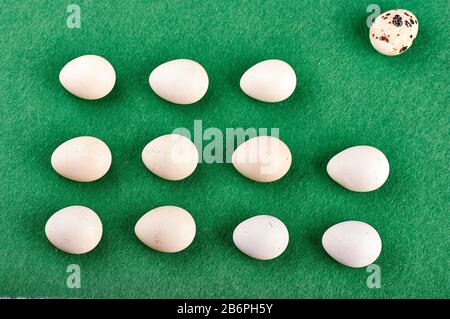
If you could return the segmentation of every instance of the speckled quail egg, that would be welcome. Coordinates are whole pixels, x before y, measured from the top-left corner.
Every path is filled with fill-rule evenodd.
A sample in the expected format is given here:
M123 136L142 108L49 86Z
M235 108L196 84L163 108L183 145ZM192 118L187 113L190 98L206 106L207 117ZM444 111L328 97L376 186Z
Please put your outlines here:
M395 56L401 54L411 47L412 44L418 33L418 21L414 14L407 10L401 9L396 9L385 12L378 16L370 27L370 33L369 35L372 46L380 53L389 56Z

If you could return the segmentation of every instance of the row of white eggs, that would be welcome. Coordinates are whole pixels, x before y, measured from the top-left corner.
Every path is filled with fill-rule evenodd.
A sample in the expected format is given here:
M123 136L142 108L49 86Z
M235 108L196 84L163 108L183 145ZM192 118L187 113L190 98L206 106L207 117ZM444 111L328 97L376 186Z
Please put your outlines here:
M191 104L197 102L206 94L209 84L209 79L206 71L199 63L188 59L177 59L162 64L153 70L149 77L149 83L154 92L163 99L178 104ZM84 55L70 61L62 68L59 77L61 83L70 93L81 98L91 100L99 99L109 94L115 85L116 73L111 63L104 58L96 55ZM246 94L255 99L265 102L273 103L285 100L294 92L297 83L296 74L292 67L284 61L273 59L263 61L253 66L244 73L240 81L240 87ZM379 52L385 55L392 56L402 54L411 46L418 33L418 20L409 10L399 9L385 12L377 17L370 28L369 35L372 46Z
M375 190L382 186L388 178L389 172L389 163L385 155L379 150L373 147L361 145L348 148L335 155L327 164L327 171L330 177L345 188L358 192L367 192ZM69 179L82 182L90 182L98 179L105 175L111 166L112 156L108 146L98 138L87 136L83 136L68 140L56 148L51 157L51 165L57 173ZM273 182L283 177L288 171L292 162L292 155L287 145L278 138L271 136L257 136L239 145L232 155L232 162L237 171L246 177L258 182ZM195 170L199 160L198 150L192 141L186 137L176 134L167 134L154 139L143 148L142 159L145 165L152 173L166 180L176 181L189 177Z
M209 81L207 73L203 67L195 61L187 59L177 59L162 64L153 70L149 77L149 85L157 95L166 100L176 104L192 104L200 100L207 92ZM64 88L74 95L84 99L93 100L102 98L111 92L115 84L116 76L113 66L105 58L95 55L85 55L74 59L67 63L62 69L59 76L60 81ZM273 59L260 62L253 66L244 73L240 81L240 85L243 91L252 98L262 101L273 103L285 100L294 92L297 82L295 73L291 66L284 61Z
M193 242L196 232L196 224L191 214L182 208L174 206L163 206L154 209L143 215L137 222L134 229L137 237L147 246L157 251L168 253L174 253L184 250ZM103 230L101 221L97 214L89 208L81 206L70 206L60 210L50 217L45 227L45 233L49 241L60 250L73 254L81 254L89 252L97 246L101 239ZM380 254L382 245L380 236L372 226L360 221L346 221L334 225L325 231L322 238L322 244L326 252L335 260L347 266L356 268L368 266L374 262ZM268 215L258 215L241 222L235 229L233 233L233 240L237 248L245 254L253 258L261 260L269 260L280 256L287 248L289 241L289 233L284 223L276 217Z

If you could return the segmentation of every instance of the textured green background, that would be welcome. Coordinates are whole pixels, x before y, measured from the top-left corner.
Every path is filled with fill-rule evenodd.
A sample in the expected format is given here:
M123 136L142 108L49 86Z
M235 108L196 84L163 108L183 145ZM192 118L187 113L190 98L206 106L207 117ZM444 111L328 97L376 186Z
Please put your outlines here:
M82 11L82 29L66 28L66 1L1 1L0 84L0 175L0 296L73 297L376 297L450 297L449 144L449 1L375 1L385 10L404 7L417 15L420 25L419 36L410 50L395 58L379 55L370 45L366 23L368 1L77 1ZM140 153L147 142L180 126L192 129L195 118L203 120L203 127L279 127L281 136L293 153L293 166L283 180L268 184L257 184L239 175L230 164L201 164L189 179L171 183L150 174L141 162ZM350 219L362 220L376 227L383 239L383 251L377 262L382 272L382 289L366 288L367 269L350 269L331 260L321 247L321 234L332 224ZM331 156L344 148L365 143L381 149L391 162L391 174L386 184L375 192L364 194L350 192L334 183L326 174L325 166ZM186 208L196 219L198 231L194 244L180 254L161 254L147 248L133 235L134 224L142 214L159 205L176 205ZM74 204L85 205L96 211L104 223L104 236L99 246L89 254L75 257L56 250L43 235L45 222L56 210ZM96 182L84 184L63 179L51 169L50 154L61 142L78 135L93 135L105 141L113 152L113 163L108 175ZM149 72L160 63L176 58L193 58L203 65L211 78L209 91L199 103L189 106L176 106L157 97L148 86ZM234 227L245 218L263 213L280 217L290 230L290 244L283 256L265 263L248 258L234 247L231 236ZM110 95L99 101L85 101L72 96L61 87L57 76L64 63L82 54L98 54L107 58L117 70L117 84ZM239 90L239 77L249 66L267 58L279 58L291 64L298 75L298 86L293 96L280 104L265 104L250 99ZM66 288L66 267L72 263L81 265L82 289Z

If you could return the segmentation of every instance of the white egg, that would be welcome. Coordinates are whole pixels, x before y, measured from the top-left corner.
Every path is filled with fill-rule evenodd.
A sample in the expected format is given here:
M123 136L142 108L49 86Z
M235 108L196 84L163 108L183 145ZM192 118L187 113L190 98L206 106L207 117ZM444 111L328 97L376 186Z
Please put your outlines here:
M82 136L68 140L56 148L51 157L51 164L55 171L66 178L76 181L83 182L90 182L99 179L106 174L110 167L112 160L112 156L108 147L104 142L97 138L88 136Z
M151 248L160 252L173 253L181 251L187 248L193 242L196 232L196 227L195 222L190 213L180 207L172 206L163 206L154 209L143 215L136 224L135 229L136 236L146 245Z
M244 176L255 181L262 182L273 182L283 177L288 171L291 165L292 159L291 153L287 145L278 138L270 136L257 136L239 145L232 155L232 162L235 168Z
M54 246L63 251L72 254L84 254L94 249L100 241L102 236L102 224L97 214L89 208L81 206L69 206L58 211L49 218L45 226L45 233L48 239Z
M241 89L249 96L260 101L272 103L283 101L292 95L296 87L297 81L295 72L289 64L280 60L273 59L260 62L248 69L241 78L240 83Z
M62 69L59 75L60 82L64 88L72 94L83 99L94 100L99 99L107 95L113 88L115 84L116 76L114 68L105 58L95 55L85 55L74 59L67 63Z
M288 230L282 221L275 217L267 215L258 215L245 220L236 227L233 233L233 240L238 249L250 257L261 260L269 260L277 257L283 253L288 246L289 238Z
M160 65L152 71L149 77L149 83L154 92L160 97L175 104L191 104L200 100L207 92L209 81L207 73L203 67L198 63L192 60L186 59L176 59Z
M358 221L346 221L334 225L328 229L327 229L322 238L322 244L326 252L335 260L347 266L355 268L365 267L373 263L381 253L382 245L381 239L378 233L373 227L366 223Z
M154 174L164 179L174 181L181 180L191 175L195 170L197 166L199 158L198 151L194 144L187 137L177 134L167 134L157 138L148 143L143 150L142 155L142 159L146 167Z
M393 56L398 55L406 51L412 44L417 35L419 26L417 19L414 14L407 10L401 9L391 10L383 13L376 18L370 28L369 36L372 46L380 53L389 56Z
M330 177L342 186L352 191L359 192L369 192L377 189L383 185L389 176L389 163L385 155L379 150L370 146L355 146L344 150L337 154L328 162L327 171Z

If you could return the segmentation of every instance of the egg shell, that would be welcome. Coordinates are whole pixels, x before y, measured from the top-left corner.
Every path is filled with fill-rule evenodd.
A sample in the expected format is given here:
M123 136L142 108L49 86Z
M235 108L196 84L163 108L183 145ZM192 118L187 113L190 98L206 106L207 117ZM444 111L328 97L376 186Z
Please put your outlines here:
M154 139L145 146L142 153L142 159L146 167L154 174L164 179L174 181L180 180L188 177L194 172L197 166L199 158L198 151L192 141L186 137L178 134L167 134Z
M187 59L176 59L160 65L152 71L149 77L149 83L152 89L159 97L176 104L181 104L185 105L194 103L200 100L207 92L209 81L207 73L201 65L195 61Z
M296 87L297 81L295 72L289 64L283 61L275 59L271 59L260 62L248 69L242 76L240 82L241 89L249 96L259 101L271 103L281 102L291 96Z
M173 253L181 251L187 248L193 241L195 236L196 230L195 222L191 214L182 208L174 206L163 206L154 209L143 215L136 224L135 229L135 234L144 244L153 249L162 252L169 253Z
M83 99L92 100L100 99L110 93L115 84L116 78L115 70L108 60L100 56L94 55L84 55L70 61L64 66L60 72L59 77L60 82L64 88L72 94Z
M370 225L366 223L358 221L346 221L334 225L326 230L322 238L322 244L326 252L334 259L340 263L350 267L356 268L365 267L375 262L381 253L382 245L381 239L377 231Z
M330 177L342 186L352 191L359 192L368 192L376 190L385 183L389 175L389 163L386 157L381 151L374 147L361 145L348 148L335 155L329 162L327 166L327 171Z
M261 260L268 260L273 259L279 256L284 252L288 245L289 239L289 234L286 227L282 221L275 217L267 215L259 215L250 218L240 223L235 229L233 233L233 240L237 248L245 254L253 258Z
M273 182L283 177L288 171L292 162L292 156L288 147L284 142L277 138L272 136L257 136L239 145L232 155L232 162L237 171L248 178L258 182Z
M56 148L51 157L51 165L57 173L71 180L82 182L89 182L97 180L104 176L108 171L111 165L112 159L111 153L107 145L101 140L97 138L89 136L82 136L68 140Z
M49 218L45 226L45 233L49 241L57 248L65 252L72 254L84 254L94 249L100 241L102 236L102 224L100 219L96 213L89 208L82 206L69 206L58 211Z
M407 10L401 9L397 9L384 12L376 18L370 28L369 36L372 46L380 53L389 56L395 56L403 53L410 48L417 35L419 26L418 21L414 14Z

